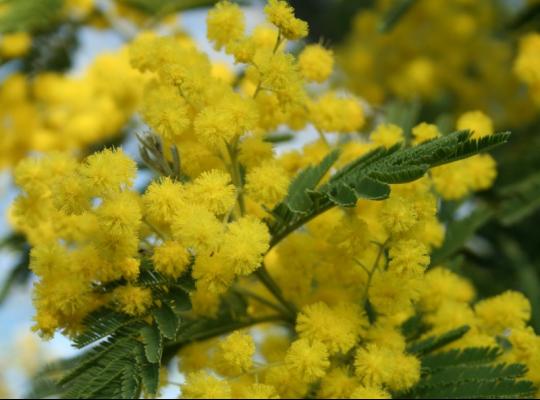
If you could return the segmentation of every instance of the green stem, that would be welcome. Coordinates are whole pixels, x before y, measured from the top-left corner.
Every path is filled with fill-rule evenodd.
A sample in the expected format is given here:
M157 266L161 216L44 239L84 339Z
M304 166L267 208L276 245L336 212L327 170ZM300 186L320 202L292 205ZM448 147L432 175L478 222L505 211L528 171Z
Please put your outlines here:
M261 296L246 289L237 288L235 291L240 294L245 296L250 297L254 300L282 314L287 318L288 318L288 313L289 311L281 306L270 301Z
M243 185L239 162L238 161L238 137L230 144L226 145L229 155L231 164L230 169L231 177L235 186L237 190L237 201L240 212L240 215L244 215L245 211L245 206L243 194Z
M282 33L281 35L281 30L279 30L277 38L273 51L274 55L276 53L283 40Z
M321 130L317 129L318 134L320 138L327 147L329 148L331 147L329 142L325 135Z
M288 318L291 322L295 322L297 311L295 306L286 300L283 295L281 289L277 284L272 278L268 272L264 264L263 264L255 271L255 275L267 289L283 306L287 310Z
M209 330L193 335L188 339L173 342L167 345L162 360L162 365L167 365L170 361L182 347L192 342L208 340L237 330L251 327L259 324L273 322L285 322L282 315L270 315L268 316L251 319L244 321L239 321L228 324Z
M378 268L378 265L386 247L388 240L382 244L378 243L377 245L379 246L379 250L374 263L371 269L368 274L368 280L367 280L362 303L365 307L367 301L368 301L369 290L372 280L374 274Z
M319 215L335 207L334 203L329 202L318 209L314 213L303 216L299 219L273 235L270 244L270 249L274 247L278 244L290 234L305 224Z

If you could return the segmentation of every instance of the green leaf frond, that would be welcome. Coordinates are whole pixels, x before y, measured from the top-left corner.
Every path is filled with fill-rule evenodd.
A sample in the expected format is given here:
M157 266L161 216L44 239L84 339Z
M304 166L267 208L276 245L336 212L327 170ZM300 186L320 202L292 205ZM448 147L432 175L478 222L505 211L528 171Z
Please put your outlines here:
M533 383L524 379L528 367L522 364L508 364L497 361L504 351L497 347L469 347L445 350L444 347L463 337L469 329L466 325L440 335L414 341L408 344L407 351L419 357L421 362L421 379L413 388L404 393L395 393L393 397L404 398L528 398L535 395L536 389ZM418 325L417 319L406 322L407 326Z
M390 184L406 183L419 179L431 168L460 160L491 149L508 141L510 132L499 133L473 140L469 131L458 131L412 147L404 147L397 145L387 149L378 148L355 160L333 174L326 183L319 185L324 176L328 173L338 157L338 152L331 152L318 166L310 166L300 173L290 186L287 198L272 211L274 219L269 225L273 235L272 246L278 243L291 232L323 212L335 206L350 207L354 206L358 199L385 200L390 194Z
M17 31L32 31L44 28L50 24L59 14L63 5L63 0L0 0L0 5L7 7L5 11L0 17L0 33L5 33Z

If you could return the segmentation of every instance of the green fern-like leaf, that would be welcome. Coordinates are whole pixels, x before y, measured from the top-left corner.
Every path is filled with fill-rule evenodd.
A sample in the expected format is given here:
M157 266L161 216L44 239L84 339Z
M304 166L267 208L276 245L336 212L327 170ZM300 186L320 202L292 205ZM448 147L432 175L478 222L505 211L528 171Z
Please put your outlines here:
M156 363L152 363L147 360L143 346L140 345L135 348L135 358L138 368L142 385L146 393L151 396L156 394L158 390L159 382L159 370L160 364Z
M152 312L152 314L156 322L159 329L161 335L169 339L175 339L177 331L179 327L180 321L176 314L175 314L167 304L163 304L162 307L154 309Z
M107 308L104 308L92 313L82 321L86 329L83 333L74 339L74 345L78 348L82 348L101 339L113 334L121 328L133 322L133 320L128 316Z
M33 380L31 384L30 390L25 394L24 398L39 399L51 397L56 395L61 391L57 383L53 379L46 377L42 377Z
M454 349L444 352L425 356L422 360L422 365L427 368L434 370L451 366L466 365L474 365L484 363L493 363L501 353L499 348L495 347L468 347L470 348L458 349Z
M334 151L329 154L316 166L309 167L300 173L293 181L290 186L288 195L285 201L287 208L296 213L307 213L313 205L309 192L314 190L316 186L327 173L339 157L339 151Z
M440 399L444 398L459 399L495 399L518 398L534 398L536 389L532 382L524 380L506 379L502 379L497 381L474 381L458 382L449 386L439 386L426 388L425 390L420 390L410 397L414 398L429 399Z
M498 133L478 139L472 139L470 131L458 131L413 147L403 148L399 145L386 149L377 149L357 159L332 175L328 182L319 187L315 187L333 163L337 155L333 152L317 166L305 169L291 185L286 200L278 205L273 211L274 221L269 223L272 235L272 247L290 233L321 213L335 206L349 207L354 206L359 198L382 200L390 195L390 184L405 183L420 179L430 168L463 159L487 150L506 142L510 136L508 132Z
M149 325L151 326L146 326L141 329L142 340L144 344L145 353L147 360L151 363L160 363L163 349L163 340L158 327L154 325Z
M482 365L472 366L464 365L452 366L432 372L428 378L422 381L421 387L435 387L443 385L449 386L453 385L457 382L476 381L480 381L517 378L521 377L527 372L527 368L522 364L497 364L495 365Z
M0 17L0 33L4 33L16 31L33 31L37 29L42 29L47 26L58 17L63 5L63 0L1 0L0 5L7 7Z
M437 353L420 355L422 370L422 377L415 387L397 397L416 398L521 398L534 396L536 389L532 383L522 378L527 373L527 366L520 364L511 364L497 363L497 359L502 353L500 349L495 347L470 347L472 348L456 349Z
M424 355L432 352L441 348L450 343L454 342L462 337L470 330L469 326L464 325L464 326L454 329L443 334L438 336L431 336L425 339L420 340L412 343L407 347L407 351L412 354L419 355Z

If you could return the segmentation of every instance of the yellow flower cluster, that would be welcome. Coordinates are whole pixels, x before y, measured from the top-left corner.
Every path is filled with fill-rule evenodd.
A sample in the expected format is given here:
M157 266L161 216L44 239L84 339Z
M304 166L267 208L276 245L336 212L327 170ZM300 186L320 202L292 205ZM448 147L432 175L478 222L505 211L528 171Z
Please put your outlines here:
M81 77L72 77L54 73L44 73L32 78L17 73L10 76L0 86L0 155L0 169L11 166L31 152L66 151L74 152L83 150L89 145L108 140L120 134L122 129L131 117L141 98L140 88L142 76L129 65L126 51L100 55Z
M72 335L81 329L81 319L104 304L132 317L151 319L149 312L158 299L137 278L148 269L173 279L191 276L196 286L190 292L192 309L181 316L196 321L216 317L234 293L245 300L247 322L239 319L227 335L185 345L179 352L179 368L187 378L181 388L184 398L387 398L412 388L421 378L420 359L407 351L401 325L420 310L429 325L425 337L467 324L472 328L463 338L445 348L495 345L502 336L512 344L503 357L528 365L528 378L540 384L540 339L527 327L531 306L520 293L510 292L473 304L476 292L466 280L442 267L430 269L430 254L444 240L444 228L437 218L440 197L453 200L490 186L496 174L494 161L487 154L435 169L413 183L393 185L391 195L384 201L358 200L354 207L329 209L279 241L273 240L268 227L275 215L269 211L287 196L291 178L305 167L319 162L334 148L340 148L338 168L378 147L391 147L398 143L414 146L441 135L437 127L423 122L413 128L409 139L398 125L380 123L366 136L359 132L368 119L359 100L306 82L322 83L332 73L332 53L318 45L305 48L298 57L286 51L286 41L305 37L308 27L284 0L270 0L265 10L270 26L262 25L247 33L241 8L223 0L208 15L208 39L233 57L243 72L237 75L213 63L188 40L143 32L129 48L131 62L146 83L140 115L160 140L161 164L180 163L181 174L157 177L140 193L134 189L136 163L119 150L104 150L81 161L59 154L22 160L14 175L22 192L11 211L13 226L27 236L32 246L31 267L38 277L34 290L36 329L48 337L58 329ZM268 138L284 125L297 133L310 123L320 133L320 140L276 157ZM469 129L478 138L492 133L492 122L483 112L471 111L458 118L457 129ZM428 64L420 59L411 72L423 76ZM256 323L265 323L260 328L244 329ZM280 330L274 320L288 326ZM178 149L180 162L173 156Z
M23 56L27 53L30 48L32 40L31 36L25 32L16 32L14 33L6 34L0 37L0 57L2 58L9 59L18 57Z
M495 2L468 1L436 2L428 0L418 0L389 32L380 32L380 23L396 4L392 1L377 1L372 9L362 9L353 20L353 28L346 42L338 52L339 63L344 69L350 88L373 104L384 104L387 100L395 98L406 100L422 99L423 103L432 105L435 109L458 113L479 108L496 117L496 126L518 125L535 118L536 109L519 81L512 73L515 49L511 35L499 35L501 20L511 18L511 10L516 11L519 7L516 2L510 7L501 7ZM538 52L532 48L533 35L523 39L521 54L529 53L533 59ZM522 55L516 63L516 71L521 79L530 84L518 65L531 64Z
M519 48L519 52L514 64L514 71L518 78L527 84L533 98L537 104L540 104L540 34L536 33L531 33L521 38Z
M450 166L443 166L435 168L431 172L434 185L437 190L444 199L451 200L456 200L461 199L472 192L487 189L492 186L497 175L495 159L488 154L481 154L455 163ZM470 111L461 115L458 119L456 128L459 130L470 130L475 138L481 138L493 133L493 124L490 118L480 111ZM420 141L422 137L439 136L436 132L436 127L419 127L412 132L416 139Z

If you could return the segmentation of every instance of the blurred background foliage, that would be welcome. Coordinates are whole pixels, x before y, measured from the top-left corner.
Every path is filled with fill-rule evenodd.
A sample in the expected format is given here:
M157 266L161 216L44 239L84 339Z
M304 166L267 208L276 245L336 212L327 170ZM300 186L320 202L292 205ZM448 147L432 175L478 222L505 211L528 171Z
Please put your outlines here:
M446 2L427 0L290 0L299 17L308 21L311 29L309 39L335 48L341 69L333 81L337 88L347 87L365 100L374 120L384 119L400 124L407 131L420 121L436 123L443 132L449 132L457 115L465 111L480 109L493 118L496 131L508 130L513 132L511 143L496 151L499 174L496 185L488 191L457 201L448 201L441 205L441 214L447 226L447 236L444 244L433 256L432 265L443 264L470 278L478 289L479 298L508 289L520 290L528 296L533 306L533 327L540 332L540 100L513 70L523 35L540 30L540 1L487 1L465 0ZM8 102L6 84L14 75L21 74L30 81L45 73L66 74L72 67L82 29L114 30L127 42L139 31L162 28L179 12L210 5L213 0L0 0L0 90ZM0 302L17 286L29 282L28 248L22 235L14 233L0 241L2 248L18 255L18 260L0 289ZM133 108L128 108L113 131L94 140L84 141L77 150L83 154L123 141L130 130ZM36 149L27 143L16 156L13 149L18 142L8 143L6 134L0 131L0 168L11 169L19 158ZM0 109L0 117L7 118L7 111Z

